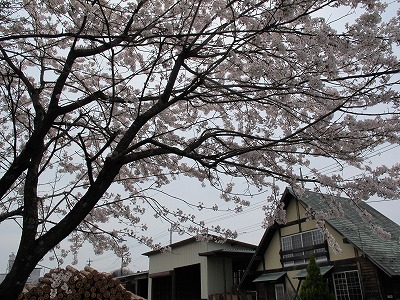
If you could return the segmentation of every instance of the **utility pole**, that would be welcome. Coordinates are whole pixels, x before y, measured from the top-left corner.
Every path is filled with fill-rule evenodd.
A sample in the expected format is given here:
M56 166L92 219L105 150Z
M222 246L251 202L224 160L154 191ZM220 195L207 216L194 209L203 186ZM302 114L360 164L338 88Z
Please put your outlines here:
M91 266L91 262L92 262L90 258L89 258L87 262L88 262L88 266L90 267Z
M175 232L179 232L179 230L175 230L174 231L173 226L171 223L171 228L167 230L171 231L170 232L170 243L169 244L171 245L173 240L172 239L172 233Z
M124 263L123 258L123 254L121 257L121 263L120 276L124 275L123 274L123 261Z
M300 175L302 188L304 189L305 186L304 185L303 177L302 170L300 167Z

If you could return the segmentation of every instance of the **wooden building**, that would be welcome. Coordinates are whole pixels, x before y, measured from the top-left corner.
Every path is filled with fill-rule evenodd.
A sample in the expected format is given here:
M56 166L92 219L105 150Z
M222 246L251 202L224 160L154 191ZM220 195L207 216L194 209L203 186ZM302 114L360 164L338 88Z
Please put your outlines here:
M237 241L229 240L223 243L218 243L212 239L207 242L200 242L193 237L170 245L172 252L151 251L143 254L149 257L149 267L148 300L192 300L209 299L212 295L232 293L236 289L249 262L257 246Z
M384 216L364 202L358 204L369 223L365 221L347 198L335 197L309 191L297 192L289 188L285 190L281 200L286 211L286 224L275 223L266 230L258 247L240 283L240 290L245 291L255 291L258 299L265 300L296 299L300 288L301 282L307 274L306 268L310 255L314 253L322 275L326 278L337 300L345 300L400 299L400 226ZM326 213L335 211L341 205L345 215L325 219L325 226L341 249L340 253L335 253L334 248L329 246L325 236L317 225L317 220L311 216L322 211ZM376 225L380 226L391 233L391 238L383 240L373 232L380 229Z

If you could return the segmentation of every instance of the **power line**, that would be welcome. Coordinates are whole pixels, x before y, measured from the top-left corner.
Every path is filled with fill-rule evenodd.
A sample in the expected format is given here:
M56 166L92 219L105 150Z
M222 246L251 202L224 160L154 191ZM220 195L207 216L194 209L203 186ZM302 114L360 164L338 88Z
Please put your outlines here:
M343 172L343 170L349 167L351 167L350 163L346 163L340 164L336 162L331 164L324 167L318 169L318 171L322 174L328 174L338 172ZM370 159L374 157L378 156L392 150L397 148L400 147L400 145L389 145L391 144L384 146L383 147L370 152L368 156L365 156L365 159ZM313 174L314 173L310 172L304 175L306 176L313 175ZM349 177L348 179L349 179L353 177Z
M266 200L262 200L257 202L253 203L249 209L245 209L241 212L237 213L233 211L224 212L222 215L206 218L208 219L203 220L209 224L221 221L224 221L229 219L238 217L238 216L252 212L261 208L266 204ZM337 172L343 172L343 170L352 166L347 163L340 164L338 163L333 163L319 169L321 174L329 174ZM365 159L370 159L380 155L397 148L400 147L400 145L387 145L375 150L368 153L365 157ZM240 234L248 234L254 232L263 230L260 221L237 229ZM166 237L169 233L166 229L152 236L155 239L159 239L163 237ZM388 200L384 199L382 200L373 200L366 202L368 203L385 202L394 200ZM138 262L142 261L148 259L143 257L134 261ZM142 245L138 242L136 242L136 245L132 245L132 247L136 247ZM311 172L305 175L307 176L312 174ZM346 178L349 179L355 177L353 176Z

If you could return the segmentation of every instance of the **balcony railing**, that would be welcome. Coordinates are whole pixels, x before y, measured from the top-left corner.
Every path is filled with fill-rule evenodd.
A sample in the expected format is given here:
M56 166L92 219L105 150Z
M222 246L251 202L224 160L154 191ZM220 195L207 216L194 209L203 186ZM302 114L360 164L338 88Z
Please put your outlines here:
M316 261L327 261L329 253L328 251L328 247L326 242L323 243L304 247L284 251L280 250L280 255L281 259L280 260L283 266L289 266L296 265L307 264L312 253L315 255Z

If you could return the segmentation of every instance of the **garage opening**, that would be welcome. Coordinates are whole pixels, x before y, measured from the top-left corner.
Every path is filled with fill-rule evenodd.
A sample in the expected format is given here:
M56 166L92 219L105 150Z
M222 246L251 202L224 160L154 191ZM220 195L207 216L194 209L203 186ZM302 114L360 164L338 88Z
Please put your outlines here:
M192 265L174 269L175 281L175 300L201 300L201 285L200 268L200 264Z
M173 276L169 275L167 276L163 276L152 278L152 299L155 300L172 300L172 277Z

